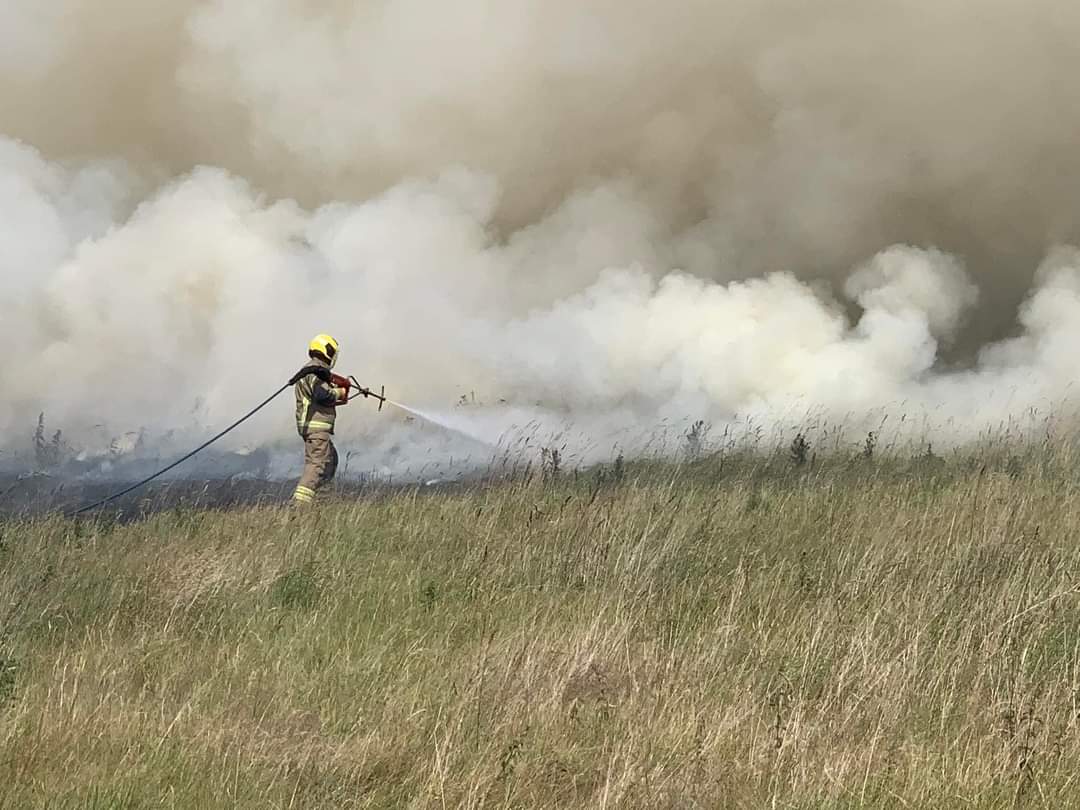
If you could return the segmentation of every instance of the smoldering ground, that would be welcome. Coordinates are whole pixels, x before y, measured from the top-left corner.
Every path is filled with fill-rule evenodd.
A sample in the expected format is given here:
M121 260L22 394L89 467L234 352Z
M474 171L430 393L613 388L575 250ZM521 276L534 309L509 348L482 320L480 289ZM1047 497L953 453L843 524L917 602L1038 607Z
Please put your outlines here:
M0 428L13 453L44 410L78 452L99 459L116 436L141 431L157 449L227 422L290 376L311 333L328 330L340 337L348 370L416 406L443 409L472 391L489 406L452 412L492 441L528 424L549 437L570 432L599 455L646 444L655 426L702 418L717 426L846 419L856 431L894 413L940 444L961 443L1002 425L1041 425L1051 412L1067 415L1080 338L1080 261L1077 257L1080 104L1072 90L1080 10L1066 1L798 2L606 0L492 3L243 1L170 3L166 9L127 0L6 1L0 42L0 333L12 353L0 367ZM285 405L255 420L227 449L284 445L292 428ZM383 416L349 413L342 441L375 448Z

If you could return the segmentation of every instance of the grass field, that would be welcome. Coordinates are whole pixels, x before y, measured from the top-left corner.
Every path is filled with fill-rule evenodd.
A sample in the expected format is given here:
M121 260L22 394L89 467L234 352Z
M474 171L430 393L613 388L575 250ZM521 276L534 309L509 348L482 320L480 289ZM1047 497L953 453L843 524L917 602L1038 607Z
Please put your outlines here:
M402 490L327 502L321 511L291 520L278 508L165 512L135 523L7 520L0 533L0 807L83 808L943 808L1080 807L1080 467L1068 453L1035 448L1015 454L978 452L946 458L835 458L818 463L793 447L791 454L679 464L620 465L577 475L535 476L440 491Z

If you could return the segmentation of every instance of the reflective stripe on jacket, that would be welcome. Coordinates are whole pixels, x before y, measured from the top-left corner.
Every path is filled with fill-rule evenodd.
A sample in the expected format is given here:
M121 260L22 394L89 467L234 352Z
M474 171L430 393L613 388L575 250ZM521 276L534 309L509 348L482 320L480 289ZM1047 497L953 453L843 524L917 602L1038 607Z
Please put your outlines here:
M342 389L320 379L316 373L309 373L298 380L294 387L296 402L296 421L299 434L304 437L311 433L326 432L333 433L336 417L336 404L343 394ZM311 359L304 367L324 367L328 373L330 368L328 364L318 359Z

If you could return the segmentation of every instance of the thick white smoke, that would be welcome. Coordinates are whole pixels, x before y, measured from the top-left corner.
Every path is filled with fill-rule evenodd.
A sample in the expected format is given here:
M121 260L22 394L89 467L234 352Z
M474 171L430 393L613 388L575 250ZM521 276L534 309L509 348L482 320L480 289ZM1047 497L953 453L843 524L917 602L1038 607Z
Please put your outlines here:
M0 0L0 330L11 355L0 367L0 427L7 448L24 444L41 410L78 448L98 449L125 432L186 438L230 420L277 386L302 362L309 335L330 330L345 344L343 367L413 406L442 409L473 391L487 406L457 413L463 430L493 439L526 422L571 436L584 455L640 445L657 427L700 418L718 424L792 422L807 414L862 429L888 414L916 414L929 439L944 444L966 441L1012 417L1055 408L1069 396L1080 342L1080 256L1064 247L1080 238L1080 152L1073 143L1080 112L1069 78L1080 68L1080 7L1055 0L819 2L583 0L435 3L425 0L179 0L163 8L133 0ZM364 465L432 449L375 438L392 417L355 409L343 421L344 441L371 448ZM233 443L264 445L290 440L289 406L283 400Z

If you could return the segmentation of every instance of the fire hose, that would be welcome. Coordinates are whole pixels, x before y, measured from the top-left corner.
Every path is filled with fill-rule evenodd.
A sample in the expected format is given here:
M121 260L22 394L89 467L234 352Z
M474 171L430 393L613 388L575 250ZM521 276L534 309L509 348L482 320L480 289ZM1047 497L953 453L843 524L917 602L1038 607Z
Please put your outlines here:
M154 481L200 453L253 417L289 388L296 384L306 373L317 373L320 379L331 382L345 391L344 397L338 400L336 404L341 405L360 397L371 397L379 400L379 411L387 400L384 386L378 394L360 385L355 377L345 377L330 374L320 367L309 367L303 369L288 382L243 416L202 444L173 463L149 476L123 489L71 513L68 517L78 517L116 500ZM320 372L314 372L312 368L320 368ZM351 394L353 387L357 391Z

